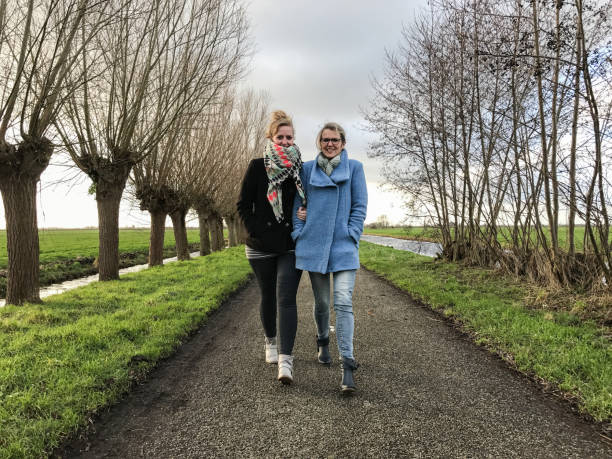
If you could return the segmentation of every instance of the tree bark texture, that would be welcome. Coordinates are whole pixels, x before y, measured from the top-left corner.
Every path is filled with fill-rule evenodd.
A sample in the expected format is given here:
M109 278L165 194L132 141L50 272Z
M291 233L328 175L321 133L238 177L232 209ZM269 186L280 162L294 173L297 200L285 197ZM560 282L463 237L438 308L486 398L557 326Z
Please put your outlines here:
M209 231L209 224L208 220L209 216L208 213L198 211L199 228L200 244L200 255L203 256L211 254L211 241Z
M248 236L246 228L243 223L241 219L237 219L236 223L238 236L238 240L239 244L245 244L246 242L247 236Z
M215 214L211 214L209 217L209 224L211 236L211 249L213 252L223 250L225 245L224 243L223 230L223 220L219 215Z
M36 208L36 188L38 180L19 178L11 178L0 183L5 211L6 223L8 266L7 288L6 303L18 305L25 302L40 303L39 288L39 244Z
M170 214L172 220L175 239L177 256L177 259L181 261L189 260L190 256L185 222L186 210L176 210Z
M119 279L119 212L121 197L121 192L97 200L97 204L99 225L99 252L98 259L99 281L106 281Z
M236 224L236 216L231 216L226 218L227 225L228 229L228 245L229 247L233 247L238 245L237 239Z
M150 211L151 219L151 226L149 252L149 266L158 266L163 264L164 243L165 229L165 225L167 214L162 211Z
M104 281L115 280L119 278L119 211L122 194L132 166L128 161L114 163L110 162L99 166L95 169L96 181L96 198L98 210L99 240L99 253L98 258L99 280Z

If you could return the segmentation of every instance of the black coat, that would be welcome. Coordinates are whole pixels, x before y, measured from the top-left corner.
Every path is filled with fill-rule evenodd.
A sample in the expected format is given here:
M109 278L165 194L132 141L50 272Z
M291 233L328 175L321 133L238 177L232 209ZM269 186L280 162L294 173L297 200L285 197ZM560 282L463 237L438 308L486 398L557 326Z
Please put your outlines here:
M237 205L238 212L248 232L246 244L253 249L266 252L283 253L296 247L291 237L292 225L292 214L294 198L297 191L294 180L290 178L285 180L281 185L282 193L283 221L277 221L267 197L267 192L269 183L263 157L251 161L243 179L240 196Z

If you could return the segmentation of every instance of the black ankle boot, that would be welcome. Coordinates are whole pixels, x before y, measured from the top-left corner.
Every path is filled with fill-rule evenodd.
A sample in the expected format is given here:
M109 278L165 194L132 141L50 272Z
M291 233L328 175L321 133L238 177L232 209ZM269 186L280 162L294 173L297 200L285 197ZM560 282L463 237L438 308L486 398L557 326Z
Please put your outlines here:
M356 388L353 377L353 372L360 366L354 359L344 358L343 356L341 365L342 367L342 373L343 373L341 385L341 389L343 393L350 393L355 392Z
M324 364L330 364L332 360L329 351L329 338L319 339L318 337L317 339L318 359L319 363Z

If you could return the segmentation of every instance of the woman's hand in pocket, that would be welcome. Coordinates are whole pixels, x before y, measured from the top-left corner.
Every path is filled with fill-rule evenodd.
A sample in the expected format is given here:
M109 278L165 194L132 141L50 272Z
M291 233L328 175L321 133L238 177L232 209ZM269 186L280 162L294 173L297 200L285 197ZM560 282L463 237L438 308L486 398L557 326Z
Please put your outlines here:
M301 206L300 206L296 212L297 218L303 221L305 221L306 220L307 212L306 208Z

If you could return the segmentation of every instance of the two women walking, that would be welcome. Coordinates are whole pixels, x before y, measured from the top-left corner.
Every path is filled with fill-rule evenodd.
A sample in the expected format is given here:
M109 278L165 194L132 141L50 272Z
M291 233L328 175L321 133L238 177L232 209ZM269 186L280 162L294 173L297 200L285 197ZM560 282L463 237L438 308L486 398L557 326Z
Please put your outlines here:
M317 332L318 361L323 364L331 364L329 349L330 282L333 275L333 303L336 316L336 331L343 372L341 388L344 393L356 390L352 372L358 368L353 352L354 317L352 307L352 296L356 271L359 267L358 247L367 209L367 190L363 167L359 161L349 159L345 149L346 133L337 123L327 123L317 135L317 145L320 152L315 160L302 164L299 150L294 143L294 131L291 119L282 110L273 113L266 135L268 139L263 158L252 161L244 177L238 208L248 233L246 254L255 273L261 293L260 315L264 330L266 363L278 363L278 379L287 385L293 381L293 347L297 326L297 312L296 297L302 270L309 271L315 301L314 316ZM278 344L276 338L277 308L279 337Z

